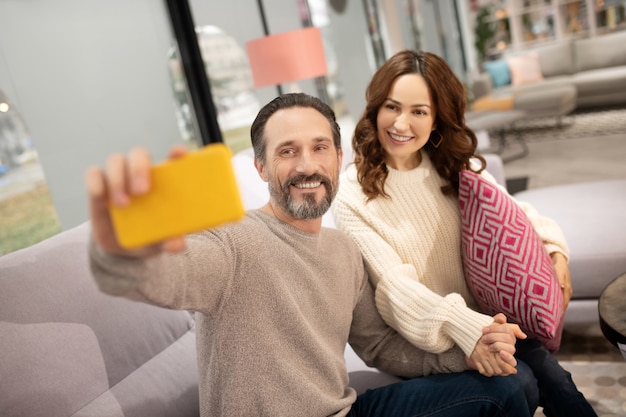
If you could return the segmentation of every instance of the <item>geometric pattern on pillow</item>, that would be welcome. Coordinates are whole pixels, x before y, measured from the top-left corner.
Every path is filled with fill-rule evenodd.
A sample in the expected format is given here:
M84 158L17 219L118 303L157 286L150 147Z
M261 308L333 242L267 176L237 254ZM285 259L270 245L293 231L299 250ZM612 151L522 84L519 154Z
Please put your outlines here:
M560 345L563 322L562 308L563 296L551 259L542 241L524 212L508 194L474 172L463 170L460 174L459 201L462 223L461 237L463 266L467 285L484 313L491 315L502 312L509 322L517 323L530 337L534 336L545 344L550 351L557 351Z

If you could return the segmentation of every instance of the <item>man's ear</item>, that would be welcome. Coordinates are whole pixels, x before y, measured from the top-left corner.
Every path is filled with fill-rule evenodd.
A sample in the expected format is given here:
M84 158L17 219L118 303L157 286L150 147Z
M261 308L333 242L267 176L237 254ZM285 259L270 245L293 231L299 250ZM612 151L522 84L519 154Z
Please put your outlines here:
M254 165L257 170L257 171L264 182L268 182L269 180L266 173L265 164L262 163L258 158L254 158Z

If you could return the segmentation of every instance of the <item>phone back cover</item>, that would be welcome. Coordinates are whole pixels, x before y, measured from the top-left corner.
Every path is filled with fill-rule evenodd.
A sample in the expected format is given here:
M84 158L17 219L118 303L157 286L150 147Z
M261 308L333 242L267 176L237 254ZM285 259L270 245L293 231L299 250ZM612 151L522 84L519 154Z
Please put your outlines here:
M126 248L134 248L157 242L170 237L179 236L241 219L245 213L232 166L230 149L222 143L208 145L201 149L174 160L168 161L152 167L152 190L146 195L133 197L130 204L123 208L111 206L112 219L119 243Z

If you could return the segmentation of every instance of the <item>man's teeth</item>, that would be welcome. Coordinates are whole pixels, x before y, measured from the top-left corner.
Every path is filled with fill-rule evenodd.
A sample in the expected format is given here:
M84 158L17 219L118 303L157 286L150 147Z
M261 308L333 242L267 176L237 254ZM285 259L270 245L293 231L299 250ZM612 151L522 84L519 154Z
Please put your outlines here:
M395 134L390 133L388 134L392 137L391 138L397 141L404 142L408 141L412 138L410 137L397 135Z
M293 185L297 188L304 189L306 189L315 188L320 186L321 184L321 182L309 182L305 183L298 183Z

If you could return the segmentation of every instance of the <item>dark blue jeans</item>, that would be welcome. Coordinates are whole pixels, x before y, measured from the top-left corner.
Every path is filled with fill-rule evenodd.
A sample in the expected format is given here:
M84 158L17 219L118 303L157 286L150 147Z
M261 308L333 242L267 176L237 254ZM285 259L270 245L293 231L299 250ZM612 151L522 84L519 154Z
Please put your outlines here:
M526 363L531 369L537 381L539 389L539 403L543 408L544 414L549 417L568 417L572 416L583 417L598 416L581 392L579 392L571 377L570 373L561 367L556 359L539 340L530 338L525 340L518 340L516 347L516 358Z
M413 417L424 416L435 417L492 416L531 417L538 405L537 383L530 369L523 362L518 361L518 374L505 377L485 377L474 371L436 375L408 380L368 391L358 396L348 416L353 417Z

